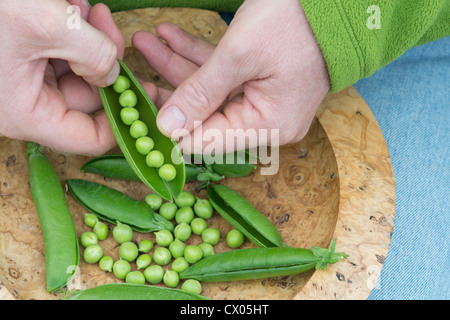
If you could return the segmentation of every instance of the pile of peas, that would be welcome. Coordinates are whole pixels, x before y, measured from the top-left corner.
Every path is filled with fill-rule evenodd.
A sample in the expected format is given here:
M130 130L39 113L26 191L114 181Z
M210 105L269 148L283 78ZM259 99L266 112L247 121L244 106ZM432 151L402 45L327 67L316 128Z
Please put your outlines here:
M112 231L113 237L119 244L119 260L115 261L111 256L105 255L98 241L107 239L109 230L107 225L99 220L95 215L89 213L85 214L85 224L93 229L92 231L84 232L80 237L81 244L84 248L84 261L91 264L97 263L104 272L112 272L117 278L129 283L143 284L148 283L153 285L163 283L168 287L175 288L180 284L179 273L184 271L192 264L215 253L214 246L220 241L220 231L216 228L208 227L207 220L213 216L213 208L208 199L195 198L193 194L184 190L174 202L164 202L158 194L150 193L144 198L148 205L166 219L175 221L175 227L173 231L163 230L154 233L155 241L147 239L137 244L133 240L133 232L130 226L118 222ZM231 249L239 248L244 242L244 236L239 230L233 229L226 234L226 242ZM202 287L199 281L192 279L187 279L181 284L181 289L198 294L202 293ZM203 242L198 245L189 245L185 243L193 234L200 236ZM136 269L132 271L132 263L135 263Z
M129 79L126 76L120 75L113 85L113 90L120 95L119 98L119 104L123 107L120 113L120 118L124 124L130 126L130 135L136 140L135 145L137 151L141 154L145 156L146 164L150 167L157 169L160 177L166 181L171 181L175 178L177 173L175 168L172 164L166 163L163 154L158 150L154 149L155 145L153 139L148 136L148 126L141 120L139 120L139 111L135 108L137 104L137 97L134 91L130 89L131 84Z

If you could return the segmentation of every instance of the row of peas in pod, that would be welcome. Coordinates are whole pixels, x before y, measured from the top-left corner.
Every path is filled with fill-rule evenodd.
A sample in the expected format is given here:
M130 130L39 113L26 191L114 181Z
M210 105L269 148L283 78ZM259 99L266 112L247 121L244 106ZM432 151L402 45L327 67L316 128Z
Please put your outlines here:
M177 173L175 167L169 163L165 163L164 155L159 150L155 149L155 144L152 138L148 136L149 130L145 122L139 119L139 111L135 108L137 104L137 97L134 91L130 89L130 81L126 76L120 75L113 85L113 89L116 93L120 94L119 99L119 104L123 107L120 113L120 118L124 124L130 126L130 135L136 140L135 145L137 151L141 154L145 156L145 161L148 166L157 169L160 177L166 181L171 181L175 178Z
M93 230L85 232L80 236L80 243L85 248L83 255L85 262L92 264L98 263L99 267L106 272L112 272L117 278L129 283L143 284L148 283L153 285L163 283L168 287L174 288L178 286L180 282L179 273L183 272L191 265L215 253L214 246L220 241L220 231L216 228L208 227L207 220L213 216L213 208L209 200L196 198L189 191L183 191L174 202L165 202L158 194L150 193L145 198L145 202L162 216L169 220L174 220L175 226L173 232L166 230L161 230L154 233L154 242L148 238L137 243L133 241L133 231L128 225L118 222L112 232L112 236L119 245L119 259L115 261L111 256L105 255L99 241L107 239L109 230L106 224L98 220L97 216L89 213L85 215L85 224ZM227 243L230 248L239 248L244 242L244 235L236 229L232 229L227 233L226 238ZM199 281L192 279L183 280L181 289L197 294L202 293L202 287ZM201 237L202 243L195 245L186 243L193 234ZM132 268L133 262L137 268Z

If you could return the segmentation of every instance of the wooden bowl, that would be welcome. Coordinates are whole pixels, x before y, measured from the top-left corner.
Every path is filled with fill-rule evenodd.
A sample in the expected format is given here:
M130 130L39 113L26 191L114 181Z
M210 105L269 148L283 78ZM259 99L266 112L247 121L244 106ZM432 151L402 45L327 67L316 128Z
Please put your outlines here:
M219 283L204 283L202 294L213 299L366 299L375 285L389 247L395 212L395 182L390 158L382 133L368 106L352 86L338 93L326 96L306 137L298 143L280 147L280 167L277 175L267 176L261 175L259 166L255 172L244 178L228 178L221 182L241 193L275 224L287 245L308 248L312 246L328 247L332 239L337 239L337 251L344 251L351 256L344 261L330 266L327 271L312 271L299 275L259 280ZM0 296L4 299L60 299L63 294L48 294L45 289L45 262L43 238L28 182L28 168L25 143L2 137L0 141L0 202ZM175 22L194 35L217 44L227 27L217 13L203 10L187 9L142 9L114 14L114 18L123 32L127 42L125 61L139 78L170 88L148 65L130 43L131 34L139 29L154 32L155 26L164 21ZM62 184L68 178L82 178L106 184L142 200L150 190L141 183L113 180L79 172L80 168L90 157L66 154L46 148L45 153L55 167ZM120 281L110 274L100 270L97 265L90 265L81 260L79 273L72 284L74 288L89 288L100 284ZM67 197L78 235L91 229L83 224L85 209L67 193ZM226 251L225 234L231 227L221 216L216 215L208 221L208 226L217 227L221 232L221 242L215 247L217 252ZM118 259L118 244L110 236L101 243L106 253ZM154 239L154 235L135 233L133 240ZM195 193L196 183L190 183L184 188ZM200 243L200 237L193 235L189 241L194 244ZM247 240L243 247L256 246ZM206 197L204 189L197 196Z

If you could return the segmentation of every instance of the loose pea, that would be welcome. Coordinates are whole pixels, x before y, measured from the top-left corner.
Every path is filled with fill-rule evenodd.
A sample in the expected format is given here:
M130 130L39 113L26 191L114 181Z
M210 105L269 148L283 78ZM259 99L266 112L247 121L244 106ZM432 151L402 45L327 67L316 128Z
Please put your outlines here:
M169 246L169 251L170 251L173 258L176 258L183 257L185 248L186 248L186 245L178 239L175 239Z
M97 236L99 241L100 240L104 240L107 238L109 231L108 226L104 223L100 221L98 221L95 225L93 229L93 231Z
M120 94L119 99L119 104L123 107L135 107L137 103L137 97L134 91L133 91L129 89L126 90Z
M172 232L169 231L164 229L157 232L155 232L155 242L159 245L164 247L168 247L173 241L174 240Z
M174 235L176 239L183 242L187 240L191 235L191 229L190 225L184 222L179 223L174 229Z
M114 274L117 278L122 280L126 278L127 274L131 271L131 267L130 263L125 260L122 259L118 259L113 265L113 272Z
M122 93L126 90L130 88L130 81L126 76L120 75L119 76L113 85L113 90L117 93L121 94Z
M154 143L153 139L147 136L143 136L143 137L138 138L135 143L136 150L141 154L146 155L154 148Z
M126 283L143 284L145 284L145 277L143 273L139 271L132 271L128 273L126 277Z
M150 240L142 240L139 244L139 249L137 249L141 252L146 253L150 252L153 248L154 247L154 243Z
M114 263L113 258L110 256L104 256L100 259L99 264L99 266L101 270L108 272L112 272L112 268Z
M129 262L133 261L137 258L138 254L138 249L135 243L131 242L125 242L120 245L119 252L119 256L123 259Z
M202 288L201 283L197 280L191 279L187 279L189 280L184 281L181 287L181 289L195 294L199 294L202 292Z
M189 264L184 257L179 257L175 259L174 259L171 266L172 270L176 271L176 272L180 273L186 270L190 266Z
M175 202L179 208L184 207L191 207L193 206L195 202L195 198L193 194L187 191L182 191L179 195L175 200Z
M198 245L202 250L203 252L203 258L210 256L215 254L214 248L211 244L207 243L202 243Z
M198 261L203 257L203 253L202 249L195 245L190 245L185 248L184 256L187 262L192 264L197 262Z
M129 108L127 107L128 108L123 108L120 112L120 117L123 123L127 125L130 125L139 119L139 112L137 109L133 108Z
M175 167L171 164L164 164L159 168L158 173L161 179L162 179L169 182L175 179L177 173Z
M206 221L202 218L196 217L198 218L194 218L191 222L190 225L193 233L197 235L201 235L204 230L207 229L207 225Z
M125 242L129 242L132 240L133 232L131 227L118 221L117 220L117 225L114 227L113 232L113 236L116 241L120 244L124 243Z
M150 167L158 168L162 166L164 163L164 158L163 154L159 151L158 150L154 150L150 152L149 152L146 157L146 164Z
M162 204L159 210L159 214L168 220L172 220L175 216L176 212L177 212L178 208L176 204L171 202L166 202Z
M149 193L151 194L147 194L145 198L145 202L154 210L156 210L160 209L161 206L163 201L162 197L155 193Z
M102 258L103 254L103 249L97 244L93 245L91 245L84 249L84 259L86 263L92 264L97 262Z
M202 238L205 243L209 243L212 245L214 245L218 243L220 239L220 231L216 228L208 228L204 230L201 235Z
M130 135L135 139L146 136L148 133L148 128L146 124L142 121L141 120L137 120L133 122L130 127Z
M87 246L98 244L98 236L93 232L85 232L81 234L80 239L81 245L86 248Z
M84 219L85 224L90 227L93 228L95 225L99 220L97 216L93 214L89 213L86 213Z
M144 269L148 267L151 263L152 261L152 257L148 254L141 254L136 260L136 265L138 270L140 269Z
M179 276L177 272L172 270L166 270L163 277L163 281L165 285L169 287L174 288L179 284Z
M164 274L164 272L163 268L159 265L152 265L147 268L146 268L144 272L144 276L147 282L151 284L157 284L161 282L163 278Z
M157 247L154 251L153 256L153 260L159 265L168 265L172 257L169 249L165 247Z
M196 215L201 218L206 219L212 218L211 217L213 213L213 208L209 200L205 199L201 199L197 198L197 200L193 208Z
M229 247L235 249L241 247L244 242L244 235L239 230L235 229L228 231L226 238L226 241Z
M192 208L190 207L181 207L177 212L175 216L175 219L178 224L184 222L188 224L192 221L194 217L194 213Z

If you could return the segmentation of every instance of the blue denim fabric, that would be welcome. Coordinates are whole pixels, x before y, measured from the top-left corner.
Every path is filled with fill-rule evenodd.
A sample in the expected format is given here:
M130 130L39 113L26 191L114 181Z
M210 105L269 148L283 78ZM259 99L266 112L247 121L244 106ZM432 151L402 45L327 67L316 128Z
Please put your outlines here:
M450 36L409 50L401 57L366 79L361 80L354 86L370 107L381 128L391 156L396 182L396 213L391 244L379 279L369 298L375 300L398 300L403 299L426 300L433 299L446 300L450 299L450 210L449 206L450 160L449 144L450 122Z

